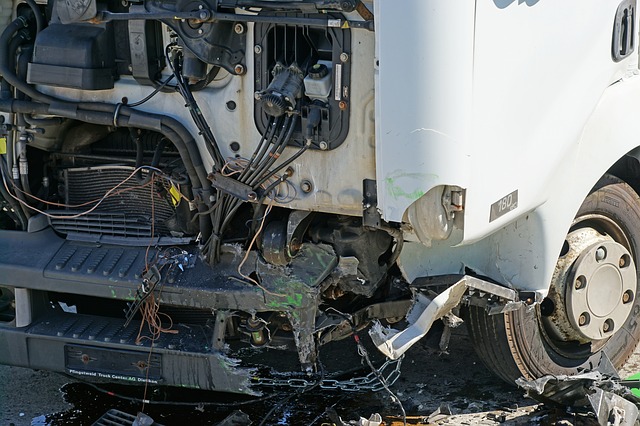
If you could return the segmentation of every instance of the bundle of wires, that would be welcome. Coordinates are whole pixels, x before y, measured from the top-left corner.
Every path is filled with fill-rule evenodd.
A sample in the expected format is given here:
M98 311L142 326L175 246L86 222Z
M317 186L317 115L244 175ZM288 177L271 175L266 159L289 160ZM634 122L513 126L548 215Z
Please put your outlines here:
M294 111L283 116L271 118L267 128L250 159L243 162L242 167L234 169L232 175L240 182L252 188L260 196L257 201L260 206L268 196L275 198L275 188L287 179L288 175L277 176L279 172L286 168L309 148L310 143L305 144L294 154L286 160L273 167L290 142L298 121L299 111ZM176 79L176 89L184 99L192 117L206 143L206 146L214 161L214 172L222 172L228 162L224 161L214 137L208 124L197 104L189 84L181 74L182 53L176 47L176 43L168 44L165 54ZM203 253L208 263L213 264L219 261L222 238L231 221L244 201L224 191L216 189L212 195L215 201L209 212L213 227L211 235L203 247ZM248 234L247 241L252 237Z
M281 155L290 140L298 119L296 113L285 117L272 118L268 128L250 159L246 161L242 170L236 172L236 180L252 188L257 193L261 195L257 201L259 207L268 196L275 198L275 191L278 185L289 176L286 174L274 179L277 174L291 163L307 147L304 147L296 154L272 169L272 167ZM213 231L204 248L204 254L210 263L217 263L222 241L222 236L241 205L243 201L218 189L216 193L216 208L212 214ZM271 182L265 187L266 182Z

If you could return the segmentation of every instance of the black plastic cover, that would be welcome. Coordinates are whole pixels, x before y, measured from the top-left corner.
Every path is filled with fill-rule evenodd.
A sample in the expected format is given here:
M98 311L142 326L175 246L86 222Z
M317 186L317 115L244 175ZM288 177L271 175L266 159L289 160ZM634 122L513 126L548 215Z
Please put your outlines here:
M165 65L164 52L160 22L148 20L132 20L128 22L129 42L129 47L131 55L131 66L132 74L138 83L147 85L151 85L154 80L157 79ZM137 12L145 9L141 6L131 6L131 12Z
M104 26L80 24L51 24L39 33L35 41L33 59L29 65L27 77L28 83L66 87L85 90L113 89L116 73L116 68L113 35L110 26Z

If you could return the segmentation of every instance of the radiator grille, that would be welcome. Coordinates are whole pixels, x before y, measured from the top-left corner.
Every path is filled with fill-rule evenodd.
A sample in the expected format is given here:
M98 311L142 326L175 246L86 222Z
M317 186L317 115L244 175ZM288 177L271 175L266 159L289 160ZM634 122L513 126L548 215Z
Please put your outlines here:
M147 177L147 172L142 170L142 176L131 178L105 199L90 213L74 218L79 213L86 211L95 205L93 201L99 199L130 176L135 168L126 166L103 166L98 167L67 169L63 171L62 178L65 195L65 203L73 207L86 203L90 203L82 207L76 207L61 211L49 211L57 218L51 218L50 222L56 231L65 234L81 234L127 238L142 238L154 236L167 235L169 231L165 224L167 220L173 216L173 208L165 198L160 197L150 184L141 183L140 178Z

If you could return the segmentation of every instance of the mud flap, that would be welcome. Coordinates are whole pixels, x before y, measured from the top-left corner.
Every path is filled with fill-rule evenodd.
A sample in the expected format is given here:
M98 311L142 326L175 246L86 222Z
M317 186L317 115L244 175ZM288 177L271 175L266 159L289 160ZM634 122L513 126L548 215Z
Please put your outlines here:
M383 327L379 321L375 321L369 332L372 341L383 354L392 359L398 359L414 344L427 334L434 322L449 314L461 301L469 289L475 289L482 293L496 296L510 305L510 309L515 307L517 296L516 291L496 284L487 282L474 277L462 276L458 281L432 299L420 291L415 292L414 302L406 317L409 326L401 331Z

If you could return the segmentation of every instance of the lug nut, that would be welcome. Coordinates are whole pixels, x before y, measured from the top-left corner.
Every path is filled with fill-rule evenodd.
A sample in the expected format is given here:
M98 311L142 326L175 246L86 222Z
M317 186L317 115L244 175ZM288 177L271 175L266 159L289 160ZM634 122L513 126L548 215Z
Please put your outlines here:
M597 261L601 261L605 259L607 254L606 250L604 247L600 247L596 250L595 255L595 257Z
M574 287L577 291L578 290L582 288L585 287L586 283L586 278L582 275L575 279Z
M631 291L627 291L623 294L622 298L622 302L626 304L627 303L629 303L632 299L632 295Z
M578 320L578 322L580 326L584 326L587 322L587 317L585 313L581 314Z
M607 332L609 330L610 326L611 325L607 322L604 323L602 328L604 332Z

